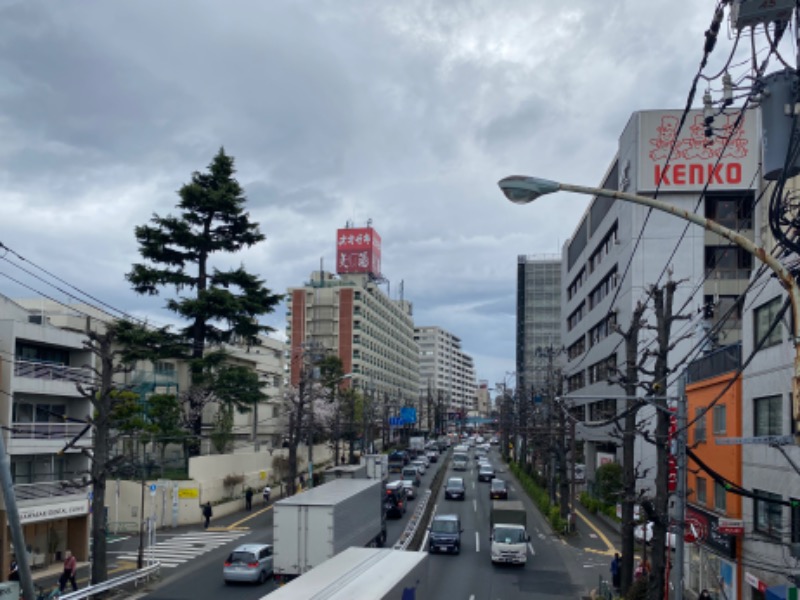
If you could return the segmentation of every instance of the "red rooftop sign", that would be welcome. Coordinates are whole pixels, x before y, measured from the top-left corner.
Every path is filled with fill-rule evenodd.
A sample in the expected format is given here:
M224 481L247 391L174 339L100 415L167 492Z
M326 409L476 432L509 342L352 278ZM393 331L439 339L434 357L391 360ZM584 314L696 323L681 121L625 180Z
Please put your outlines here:
M337 254L336 274L351 274L356 273L371 274L377 277L381 276L381 239L377 232L371 227L353 228L338 229L336 246Z

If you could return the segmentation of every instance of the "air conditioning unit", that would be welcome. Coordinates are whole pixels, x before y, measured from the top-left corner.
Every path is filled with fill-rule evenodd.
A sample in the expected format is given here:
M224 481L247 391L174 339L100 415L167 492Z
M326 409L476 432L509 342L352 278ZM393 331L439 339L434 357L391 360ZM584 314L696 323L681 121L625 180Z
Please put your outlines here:
M795 0L771 0L767 3L763 0L737 0L732 4L730 16L733 27L738 30L745 28L777 21L790 21L795 4Z

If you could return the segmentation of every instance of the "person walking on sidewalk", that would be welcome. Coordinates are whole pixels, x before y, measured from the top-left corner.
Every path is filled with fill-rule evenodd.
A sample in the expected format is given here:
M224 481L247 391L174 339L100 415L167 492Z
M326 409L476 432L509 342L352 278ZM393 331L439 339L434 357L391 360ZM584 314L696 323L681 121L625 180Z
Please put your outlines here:
M263 495L264 503L265 505L269 503L271 492L271 487L268 485L266 485L263 490Z
M252 508L252 505L253 491L251 487L248 487L245 493L246 506L246 510L251 512Z
M213 515L213 512L211 506L210 501L204 504L202 508L202 513L205 520L204 523L204 528L206 529L209 527L210 519Z
M612 579L612 585L614 589L618 591L621 585L621 561L619 553L615 553L614 557L611 562L610 568Z
M72 586L72 591L78 591L78 586L76 581L77 565L77 560L72 554L70 550L65 550L65 557L63 571L59 579L59 586L60 592L64 592L66 588L67 583L70 582Z

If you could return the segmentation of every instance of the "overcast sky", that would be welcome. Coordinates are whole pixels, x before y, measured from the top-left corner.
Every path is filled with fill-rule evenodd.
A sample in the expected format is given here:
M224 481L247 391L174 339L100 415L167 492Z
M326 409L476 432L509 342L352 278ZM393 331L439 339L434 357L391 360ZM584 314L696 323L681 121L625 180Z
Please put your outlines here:
M517 0L146 1L142 0L51 2L0 0L0 241L13 252L0 255L0 292L15 298L43 295L72 302L40 268L112 307L163 324L172 319L162 308L171 290L154 299L137 296L123 277L139 258L133 230L156 214L176 213L177 191L196 170L204 170L221 145L234 157L251 214L268 240L234 260L260 275L276 293L304 283L323 260L326 269L334 270L336 229L351 221L359 227L370 219L383 240L383 270L391 297L413 301L415 324L439 326L462 338L463 350L475 358L477 376L493 386L514 369L516 264L518 255L555 255L576 227L589 199L563 193L522 208L508 203L495 182L508 174L534 174L576 183L598 186L616 150L619 136L633 110L684 107L716 2L709 0ZM285 305L265 320L284 334ZM731 46L723 31L720 46ZM45 281L21 271L21 265Z

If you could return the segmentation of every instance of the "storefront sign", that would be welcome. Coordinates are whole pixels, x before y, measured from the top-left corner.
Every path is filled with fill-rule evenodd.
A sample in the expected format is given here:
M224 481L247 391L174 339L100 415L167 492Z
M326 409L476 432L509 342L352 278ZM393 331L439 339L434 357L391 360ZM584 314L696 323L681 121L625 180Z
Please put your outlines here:
M85 499L81 499L55 504L51 504L19 509L19 519L21 524L64 518L68 518L88 514L89 510L89 502Z
M718 518L718 529L720 533L731 535L744 535L744 520L739 519Z
M763 593L766 591L767 587L766 583L761 581L755 576L749 572L745 571L744 575L745 581L747 584Z
M705 538L697 541L704 546L713 550L722 556L734 559L736 558L736 536L726 534L719 530L719 518L713 514L692 506L686 508L686 519L699 521L704 527Z

